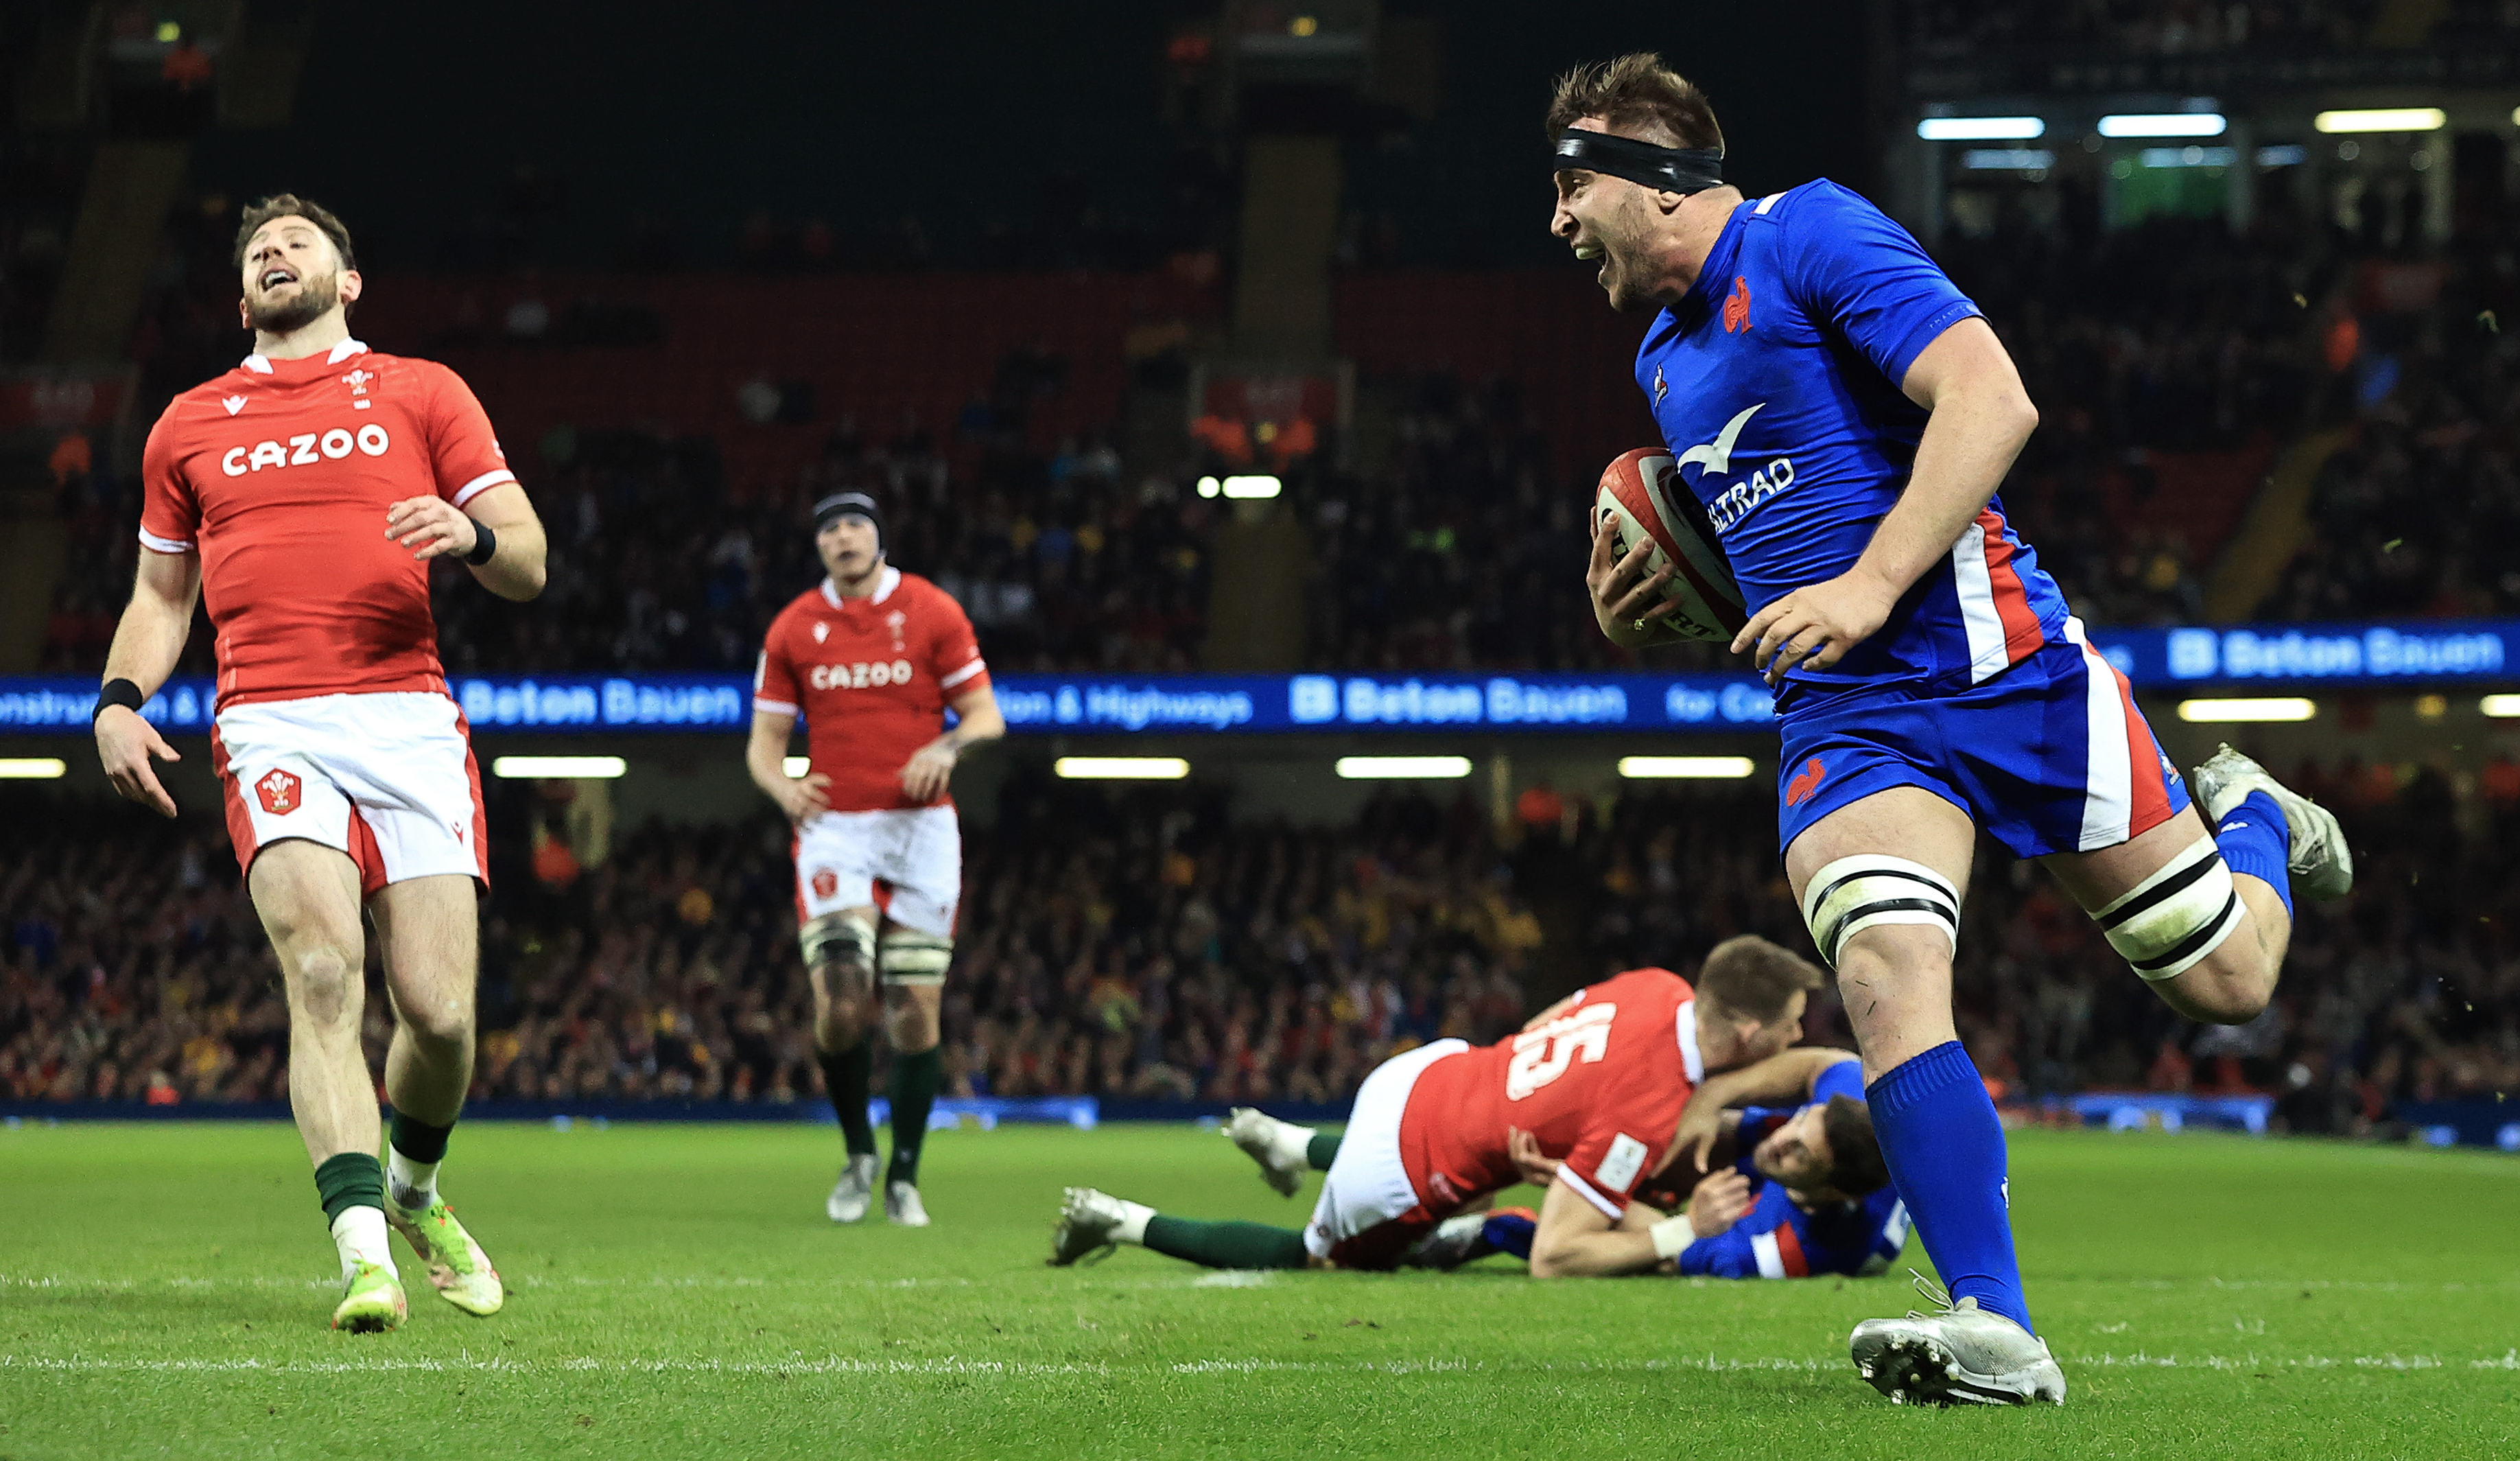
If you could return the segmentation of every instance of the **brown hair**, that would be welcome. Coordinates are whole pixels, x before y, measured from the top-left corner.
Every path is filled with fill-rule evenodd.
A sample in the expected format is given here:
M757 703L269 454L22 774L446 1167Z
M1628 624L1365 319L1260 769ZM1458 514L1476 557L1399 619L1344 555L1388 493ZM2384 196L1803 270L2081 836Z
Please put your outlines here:
M1599 117L1616 132L1645 134L1639 139L1659 145L1723 150L1723 136L1707 97L1699 88L1665 66L1657 54L1637 51L1604 63L1580 66L1558 77L1545 124L1551 140L1582 117Z
M1832 1096L1822 1114L1822 1130L1832 1156L1830 1185L1850 1198L1863 1198L1887 1185L1890 1179L1866 1101L1842 1094Z
M332 241L340 257L340 266L345 272L357 268L350 233L338 218L320 205L292 194L283 193L265 198L245 207L236 242L232 266L241 268L249 242L256 231L276 218L293 216L304 218Z
M1793 992L1821 989L1825 982L1819 968L1782 946L1754 935L1741 935L1721 943L1708 953L1693 983L1700 998L1739 1018L1772 1025L1784 1019Z

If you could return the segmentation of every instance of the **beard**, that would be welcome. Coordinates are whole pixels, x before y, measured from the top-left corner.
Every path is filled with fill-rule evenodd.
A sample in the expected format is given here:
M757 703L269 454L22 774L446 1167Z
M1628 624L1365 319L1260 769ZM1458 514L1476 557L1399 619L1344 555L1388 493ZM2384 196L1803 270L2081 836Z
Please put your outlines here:
M259 333L276 336L292 334L310 325L334 308L339 301L338 275L335 273L302 278L296 295L280 303L247 297L247 315L249 326Z

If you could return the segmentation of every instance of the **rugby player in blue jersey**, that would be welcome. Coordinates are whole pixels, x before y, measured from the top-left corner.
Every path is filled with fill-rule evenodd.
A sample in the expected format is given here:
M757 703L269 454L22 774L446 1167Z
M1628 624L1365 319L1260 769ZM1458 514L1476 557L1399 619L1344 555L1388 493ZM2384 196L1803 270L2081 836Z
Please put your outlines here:
M1703 93L1649 55L1632 55L1562 77L1548 116L1557 193L1552 231L1598 270L1614 308L1659 311L1639 351L1636 378L1753 612L1734 644L1775 686L1781 737L1779 831L1786 872L1861 1044L1869 1107L1890 1170L1953 1301L1935 1313L1864 1322L1850 1341L1859 1373L1895 1401L2061 1402L2063 1376L2031 1327L2008 1223L2004 1140L1992 1102L1957 1037L1950 1000L1960 903L1978 833L2048 866L2137 972L2181 1015L2221 1024L2251 1020L2271 999L2291 928L2292 878L2313 897L2342 896L2352 885L2351 857L2334 818L2228 748L2196 769L2194 799L1994 494L2039 417L1995 331L1907 233L1855 193L1822 180L1753 200L1720 181L1723 138ZM1645 573L1643 547L1615 562L1605 523L1597 526L1587 583L1603 632L1631 648L1661 639L1669 571Z

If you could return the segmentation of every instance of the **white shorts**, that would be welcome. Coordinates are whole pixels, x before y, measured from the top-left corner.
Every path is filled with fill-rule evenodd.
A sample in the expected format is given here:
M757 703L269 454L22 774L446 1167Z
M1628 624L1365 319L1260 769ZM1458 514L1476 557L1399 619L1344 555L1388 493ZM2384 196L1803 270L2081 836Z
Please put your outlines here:
M1435 1061L1469 1049L1462 1039L1441 1039L1392 1058L1372 1071L1358 1091L1340 1144L1303 1237L1308 1253L1326 1260L1342 1256L1333 1250L1371 1229L1403 1217L1423 1206L1404 1166L1400 1144L1403 1112L1419 1073Z
M800 924L837 910L872 906L896 925L940 938L953 936L962 888L962 846L956 810L951 804L913 808L823 812L800 826L795 835L796 898Z
M303 839L345 852L360 869L363 897L396 882L431 875L462 874L487 887L486 826L477 772L463 715L451 698L426 691L333 695L243 705L218 710L212 729L213 768L222 778L228 828L241 867L248 872L260 848L287 839Z

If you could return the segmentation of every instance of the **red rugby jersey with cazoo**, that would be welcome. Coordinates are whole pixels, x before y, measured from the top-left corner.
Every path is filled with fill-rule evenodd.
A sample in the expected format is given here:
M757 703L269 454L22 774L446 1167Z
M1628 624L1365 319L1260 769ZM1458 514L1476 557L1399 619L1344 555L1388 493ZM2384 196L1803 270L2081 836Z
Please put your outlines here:
M155 553L200 552L205 602L214 631L220 707L335 694L446 690L429 605L428 567L384 535L387 512L394 501L433 494L461 507L492 486L516 481L479 401L453 371L437 362L382 354L351 339L324 353L292 361L248 355L238 367L174 398L152 430L145 450L141 543Z
M952 701L991 683L971 626L960 604L929 580L886 566L872 596L843 599L829 579L790 602L771 624L755 675L754 708L802 716L807 728L811 770L831 777L826 794L831 810L857 811L951 804L950 791L925 803L908 797L899 773L914 752L943 732L945 708Z

